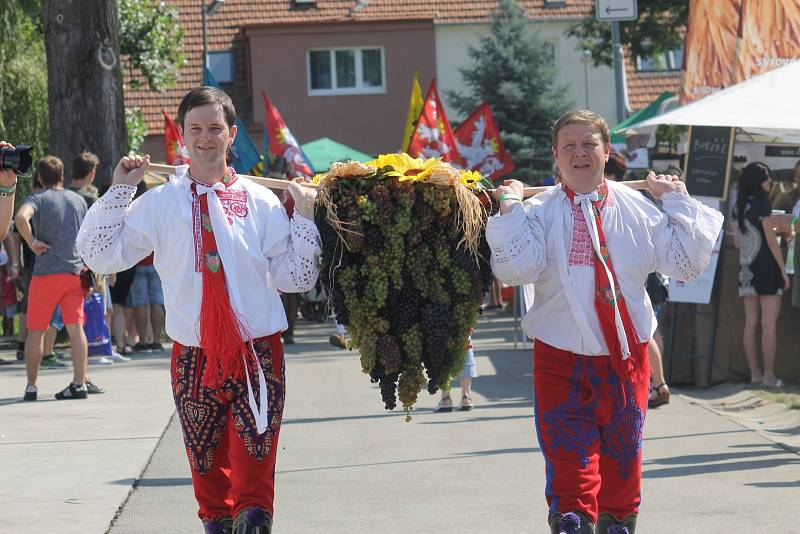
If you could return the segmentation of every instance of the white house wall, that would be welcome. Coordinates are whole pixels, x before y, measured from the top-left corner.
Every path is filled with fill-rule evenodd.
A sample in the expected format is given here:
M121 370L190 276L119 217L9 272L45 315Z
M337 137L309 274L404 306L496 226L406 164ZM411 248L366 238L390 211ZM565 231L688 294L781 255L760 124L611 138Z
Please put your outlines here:
M539 32L540 39L554 44L557 68L557 84L566 86L568 98L576 108L588 108L599 113L613 126L616 122L614 82L613 69L606 67L596 68L590 65L588 69L589 93L588 104L586 97L586 68L581 61L582 53L577 48L578 40L565 35L569 22L537 22L529 24L531 29ZM467 53L468 47L477 45L480 37L489 33L489 24L464 24L442 25L435 25L437 83L449 118L453 121L459 121L464 118L453 109L445 94L449 90L463 91L464 87L459 68L472 63ZM430 80L422 80L423 84L427 84Z

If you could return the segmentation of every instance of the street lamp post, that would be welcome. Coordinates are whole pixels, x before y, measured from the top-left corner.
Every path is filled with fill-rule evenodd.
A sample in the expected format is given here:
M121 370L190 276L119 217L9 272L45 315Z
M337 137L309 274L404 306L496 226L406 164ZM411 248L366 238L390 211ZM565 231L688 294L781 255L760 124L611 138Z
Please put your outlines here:
M585 96L585 109L590 109L589 76L589 65L592 60L592 54L591 50L585 49L582 50L581 61L584 66Z
M200 77L204 79L204 74L205 70L208 66L208 51L206 25L206 15L210 16L214 14L218 8L222 6L225 0L213 0L206 6L205 0L201 0L200 4L201 6L201 20L203 44L203 56L202 60L203 64L203 72Z

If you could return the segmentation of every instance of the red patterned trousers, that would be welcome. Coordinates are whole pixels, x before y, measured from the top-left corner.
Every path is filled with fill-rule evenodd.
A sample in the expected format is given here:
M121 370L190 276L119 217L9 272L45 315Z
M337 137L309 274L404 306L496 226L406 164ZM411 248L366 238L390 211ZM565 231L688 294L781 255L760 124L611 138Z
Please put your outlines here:
M267 431L258 436L255 420L248 403L247 383L245 379L227 379L218 387L204 387L202 377L207 370L207 361L202 349L174 343L172 357L172 387L192 476L195 496L199 506L198 516L202 519L218 519L224 517L234 517L244 508L257 507L273 515L275 463L285 396L284 357L280 333L252 340L264 373L269 401ZM258 400L259 377L251 356L249 371L254 396Z
M534 362L535 419L539 442L546 464L546 496L550 513L582 512L596 522L598 513L610 513L619 520L637 512L640 502L642 433L646 410L649 384L646 378L639 383L621 381L610 365L610 356L584 356L561 350L536 340L533 353ZM649 376L648 369L642 376Z

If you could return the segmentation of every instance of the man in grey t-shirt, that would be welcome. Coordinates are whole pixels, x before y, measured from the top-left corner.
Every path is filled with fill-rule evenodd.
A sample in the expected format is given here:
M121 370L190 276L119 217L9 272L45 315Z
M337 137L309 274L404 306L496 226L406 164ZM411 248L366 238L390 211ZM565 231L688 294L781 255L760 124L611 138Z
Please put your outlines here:
M103 392L87 380L88 349L83 327L83 312L84 292L79 275L84 266L75 246L77 235L87 210L86 201L75 192L64 189L63 176L63 164L58 157L47 156L40 160L37 169L44 191L30 195L19 209L15 219L18 232L37 256L33 272L28 298L28 336L26 340L25 353L28 382L23 400L37 400L36 380L42 355L42 337L49 324L56 306L60 304L66 330L69 334L74 372L72 383L55 395L57 400L85 399L90 388L96 392ZM31 221L36 228L36 238L32 236Z

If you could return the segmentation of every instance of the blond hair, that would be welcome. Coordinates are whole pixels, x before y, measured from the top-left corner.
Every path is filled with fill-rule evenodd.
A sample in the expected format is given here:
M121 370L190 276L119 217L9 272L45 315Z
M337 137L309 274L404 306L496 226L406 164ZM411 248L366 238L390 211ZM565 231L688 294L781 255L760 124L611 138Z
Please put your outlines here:
M593 111L587 110L573 110L565 113L558 118L553 127L552 136L552 144L555 148L557 145L558 132L566 126L575 124L593 126L598 129L601 134L603 140L606 144L610 144L610 134L608 125L603 117Z

